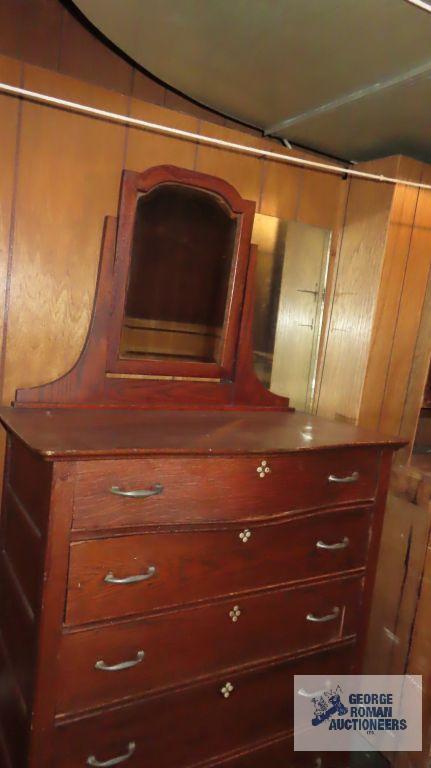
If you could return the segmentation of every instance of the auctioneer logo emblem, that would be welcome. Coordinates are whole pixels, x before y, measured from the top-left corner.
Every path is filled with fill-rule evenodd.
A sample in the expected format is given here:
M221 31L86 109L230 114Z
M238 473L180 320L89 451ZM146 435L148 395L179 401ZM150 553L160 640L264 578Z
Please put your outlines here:
M374 749L385 751L420 751L422 747L422 677L417 675L342 675L335 677L308 675L295 676L294 739L295 751L369 751Z
M330 690L318 692L316 696L312 697L311 700L314 706L314 715L310 721L313 726L317 726L337 714L342 716L348 713L348 709L341 701L341 695L342 691L340 686L338 685L335 691Z

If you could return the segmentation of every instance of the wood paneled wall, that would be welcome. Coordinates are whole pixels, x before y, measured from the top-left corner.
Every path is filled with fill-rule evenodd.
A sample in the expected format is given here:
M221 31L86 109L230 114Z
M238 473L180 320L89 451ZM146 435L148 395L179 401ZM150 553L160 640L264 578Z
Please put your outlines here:
M349 186L347 205L338 262L336 285L332 304L324 367L318 400L318 414L333 418L340 417L347 421L356 422L360 403L364 371L366 367L374 312L379 286L385 243L387 222L393 194L393 187L388 184L381 185L372 181L352 179ZM379 172L393 174L396 158L389 158L379 165ZM366 163L364 169L374 173L376 163Z
M425 313L430 312L429 301L425 303L431 263L431 193L426 190L418 190L396 185L394 192L387 232L387 240L371 346L367 366L359 416L360 423L365 426L412 438L423 394L431 347L431 340L422 339L421 350L417 346ZM431 166L402 157L400 164L400 176L428 183L431 179Z
M402 184L392 185L353 179L350 183L343 230L339 250L335 289L331 306L326 348L318 404L318 413L329 418L339 418L389 433L413 438L427 373L431 348L431 286L426 299L431 263L431 195L429 191L410 188ZM430 182L431 166L405 157L397 156L361 165L363 169L407 180Z
M139 170L160 163L171 163L222 176L235 185L242 195L255 200L259 211L335 229L340 216L340 204L347 182L340 177L301 169L107 122L3 95L0 100L0 149L2 156L1 193L2 216L1 239L2 300L4 321L0 382L2 402L9 403L17 386L32 386L54 378L69 368L79 354L86 333L92 304L104 216L116 213L121 172L124 167ZM0 61L0 77L8 82L21 83L25 87L104 108L231 140L273 146L268 141L153 104L43 68L2 57Z
M236 124L232 121L183 97L150 76L96 36L81 21L76 12L72 12L59 0L0 0L0 54L31 64L43 67L123 94L190 114L201 119L208 119L222 125Z
M0 321L2 328L0 355L0 390L2 402L9 403L17 386L31 386L56 377L72 365L82 346L91 310L104 215L116 213L121 170L126 167L139 170L158 163L172 163L222 176L238 188L242 195L254 199L261 213L331 229L333 234L323 340L317 376L317 414L396 432L412 430L417 416L416 404L429 356L424 317L424 301L431 250L431 193L338 176L268 161L71 113L0 95ZM0 78L12 83L127 114L234 141L274 148L274 143L260 137L257 131L246 129L190 101L158 83L102 43L57 0L0 0L0 53ZM431 178L431 167L406 158L394 157L362 165L367 170L417 180ZM421 345L417 342L420 327L424 328Z

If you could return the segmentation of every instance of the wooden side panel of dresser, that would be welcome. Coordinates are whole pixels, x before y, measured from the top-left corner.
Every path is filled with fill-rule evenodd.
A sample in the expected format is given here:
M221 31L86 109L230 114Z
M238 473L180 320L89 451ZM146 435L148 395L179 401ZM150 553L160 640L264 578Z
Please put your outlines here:
M118 757L127 768L188 768L192 766L243 768L314 765L316 756L292 752L293 674L301 672L344 673L360 667L392 451L357 447L272 456L202 457L84 461L44 461L10 437L5 474L0 561L1 635L0 753L5 768L76 768L107 763ZM111 490L155 489L161 484L164 491L142 500L119 495ZM346 478L357 472L359 477L353 483L328 483L329 473ZM325 768L339 765L336 753L323 758ZM329 621L310 621L329 615Z

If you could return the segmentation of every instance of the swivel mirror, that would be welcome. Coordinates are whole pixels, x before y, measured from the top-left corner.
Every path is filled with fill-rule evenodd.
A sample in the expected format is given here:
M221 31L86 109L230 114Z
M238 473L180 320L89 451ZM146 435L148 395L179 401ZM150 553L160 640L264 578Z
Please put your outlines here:
M234 255L239 218L231 212L222 198L207 191L167 182L138 197L136 208L129 274L120 346L120 359L188 359L220 363L223 349L232 262Z

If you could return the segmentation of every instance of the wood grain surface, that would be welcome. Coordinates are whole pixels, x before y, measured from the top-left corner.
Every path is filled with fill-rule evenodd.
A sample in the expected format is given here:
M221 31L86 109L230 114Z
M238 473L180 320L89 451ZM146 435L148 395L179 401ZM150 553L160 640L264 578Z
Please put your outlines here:
M134 768L142 765L142 759L161 768L187 768L192 753L196 762L232 751L256 739L256 732L264 739L291 730L293 723L293 694L294 674L348 674L352 667L352 646L347 645L313 656L260 669L221 677L209 683L188 688L178 694L150 697L138 704L123 707L119 710L106 710L100 715L82 718L57 727L55 738L55 758L63 768L73 768L84 763L90 754L101 760L106 760L127 752L127 744L134 741L136 745L135 751L127 764ZM221 689L228 679L234 690L227 700L221 693ZM160 738L163 738L164 750L160 751ZM154 734L164 734L159 738L154 738Z
M214 674L221 668L229 669L278 657L290 655L356 635L359 622L363 579L351 577L294 589L275 590L226 598L216 603L161 614L148 618L63 634L59 658L58 715L108 704L147 693L153 690L178 686L186 681ZM108 665L136 659L141 648L145 655L141 664L116 673L95 669L96 662L101 659ZM317 617L334 614L334 609L339 610L334 620L320 623L307 620L307 614L312 613Z
M153 453L218 454L256 453L265 458L264 454L329 448L391 445L397 448L404 444L403 440L353 426L313 417L299 413L228 412L216 411L152 411L97 408L76 410L59 408L50 410L2 407L0 411L0 420L6 428L15 432L24 443L46 457L84 455L90 456L125 455L129 456Z
M73 542L70 551L69 584L65 624L77 625L115 617L143 614L159 608L190 603L229 594L238 594L245 591L363 568L366 562L371 517L367 511L357 510L334 512L272 525L253 524L250 530L239 526L209 530L150 532L139 535ZM120 579L149 574L149 578L135 583L107 583L107 574ZM344 549L319 549L316 545L319 540L330 545L344 541L344 537L349 540Z

